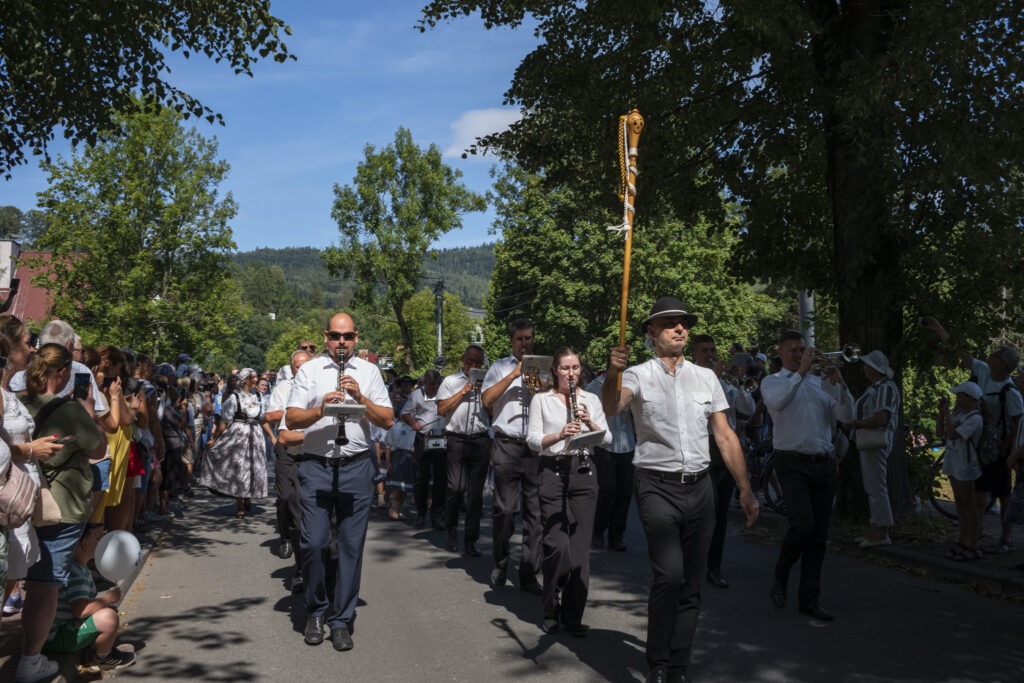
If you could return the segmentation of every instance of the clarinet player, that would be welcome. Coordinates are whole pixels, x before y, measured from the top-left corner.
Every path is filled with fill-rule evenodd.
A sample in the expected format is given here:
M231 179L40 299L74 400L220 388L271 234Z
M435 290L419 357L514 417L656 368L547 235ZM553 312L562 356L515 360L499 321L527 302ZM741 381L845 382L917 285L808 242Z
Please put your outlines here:
M308 645L319 645L324 639L324 626L329 626L332 646L339 651L353 649L352 633L360 585L362 556L377 465L371 455L370 424L387 430L393 424L394 414L384 382L376 366L353 355L359 336L353 319L348 313L338 313L332 317L324 336L325 354L309 361L298 369L288 400L285 416L287 429L304 429L303 454L295 457L302 513L300 532L300 557L304 587L304 599L308 616L303 638ZM363 418L340 420L324 415L324 405L341 402L361 404L366 410ZM328 597L325 556L331 536L337 534L338 558L334 593Z
M588 594L590 545L598 494L598 485L585 450L567 448L568 440L582 433L604 431L603 445L610 443L611 436L598 396L578 389L581 365L578 353L565 346L553 355L552 374L554 385L550 390L537 394L531 401L527 445L540 456L539 495L542 527L543 615L542 630L550 634L563 630L572 636L585 637L587 632L582 620Z

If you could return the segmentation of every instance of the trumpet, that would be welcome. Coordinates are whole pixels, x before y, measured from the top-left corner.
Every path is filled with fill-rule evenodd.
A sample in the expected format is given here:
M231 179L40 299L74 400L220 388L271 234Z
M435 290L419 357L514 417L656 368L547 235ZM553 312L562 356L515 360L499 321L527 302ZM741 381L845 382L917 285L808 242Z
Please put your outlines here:
M854 363L860 360L861 354L861 347L855 342L849 342L843 346L841 350L829 352L819 353L815 361L813 366L815 370L822 370L835 367L839 367L842 363Z
M568 379L568 387L571 409L574 421L579 422L579 408L576 393L576 387L573 379L570 375ZM592 469L589 462L589 455L586 449L582 449L579 453L579 464L577 468L577 473L587 475L592 474Z

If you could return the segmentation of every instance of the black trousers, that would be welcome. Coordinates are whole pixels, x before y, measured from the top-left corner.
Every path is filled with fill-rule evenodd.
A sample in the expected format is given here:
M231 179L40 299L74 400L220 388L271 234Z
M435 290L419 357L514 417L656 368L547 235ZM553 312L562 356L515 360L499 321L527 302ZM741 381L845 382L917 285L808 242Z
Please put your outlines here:
M789 527L783 539L775 571L775 581L786 585L791 567L799 560L801 564L798 598L801 605L813 603L819 599L821 573L826 547L831 512L836 488L837 464L834 458L817 456L813 461L809 456L776 450L774 465L784 497Z
M713 437L709 437L711 460L709 475L711 479L715 498L714 509L715 524L707 559L707 570L721 571L728 521L728 509L735 490L735 481L725 465L718 446Z
M517 502L521 499L520 511L523 519L523 534L522 557L519 567L520 582L534 581L540 566L540 548L541 530L538 488L538 457L524 443L520 444L497 438L492 444L492 459L494 464L493 537L493 556L496 567L507 569L510 557L510 540L514 530Z
M460 510L464 502L466 507L465 524L465 543L475 542L479 539L483 500L483 491L486 480L490 447L490 439L484 434L469 438L452 435L448 435L447 468L447 488L445 500L445 525L449 535L457 533Z
M543 529L542 542L543 555L542 566L544 579L543 616L546 621L558 621L571 626L581 624L589 590L590 545L598 496L598 484L595 476L576 473L579 457L562 457L540 456L541 464L539 479L539 502Z
M425 439L418 434L415 439L414 454L416 465L416 475L414 485L415 502L418 515L425 516L428 510L427 503L430 499L429 511L434 514L441 515L445 510L446 490L447 450L425 450Z
M301 504L299 496L297 465L293 455L288 453L284 446L277 444L274 448L275 459L276 517L276 527L280 539L290 541L294 549L294 556L298 565L298 555L301 513Z
M671 674L685 673L689 663L701 602L701 585L705 572L705 564L714 524L714 497L710 478L706 477L691 486L677 481L661 480L638 470L634 488L638 511L647 540L653 580L649 596L646 657L649 668L666 666Z
M308 617L323 616L328 626L336 629L354 621L361 579L361 565L373 489L372 479L377 469L373 458L365 458L346 466L309 459L300 459L297 468L302 514L299 552L305 589L304 596ZM326 571L329 564L328 557L333 530L336 530L338 558L333 594L328 598Z
M615 453L596 447L592 456L598 487L598 495L594 523L594 535L602 538L607 530L609 541L621 540L625 533L632 494L634 469L632 462L634 452Z

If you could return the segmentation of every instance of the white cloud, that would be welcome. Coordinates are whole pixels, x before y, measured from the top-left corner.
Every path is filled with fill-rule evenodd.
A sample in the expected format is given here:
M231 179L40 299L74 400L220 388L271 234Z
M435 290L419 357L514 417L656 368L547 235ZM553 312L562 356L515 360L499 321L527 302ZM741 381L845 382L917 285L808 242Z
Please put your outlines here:
M453 137L451 144L444 152L444 157L459 157L480 137L490 134L504 131L513 123L521 118L522 114L518 109L510 108L489 108L469 110L460 115L451 126Z

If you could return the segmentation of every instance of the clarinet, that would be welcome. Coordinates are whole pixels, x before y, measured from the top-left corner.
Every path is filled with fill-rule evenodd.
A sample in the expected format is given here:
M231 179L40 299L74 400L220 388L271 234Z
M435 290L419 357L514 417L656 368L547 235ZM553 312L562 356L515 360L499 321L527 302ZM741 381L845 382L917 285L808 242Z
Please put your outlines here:
M346 445L349 441L346 432L346 415L342 412L338 417L338 431L334 443L340 446ZM342 380L345 376L345 365L347 361L344 346L338 348L338 357L339 367L337 381L337 390L344 391L342 387Z
M568 387L572 413L574 420L578 422L579 407L577 401L575 384L571 375L568 379ZM589 455L585 448L580 450L579 455L579 464L576 471L580 474L588 475L592 474L592 469L589 462Z

